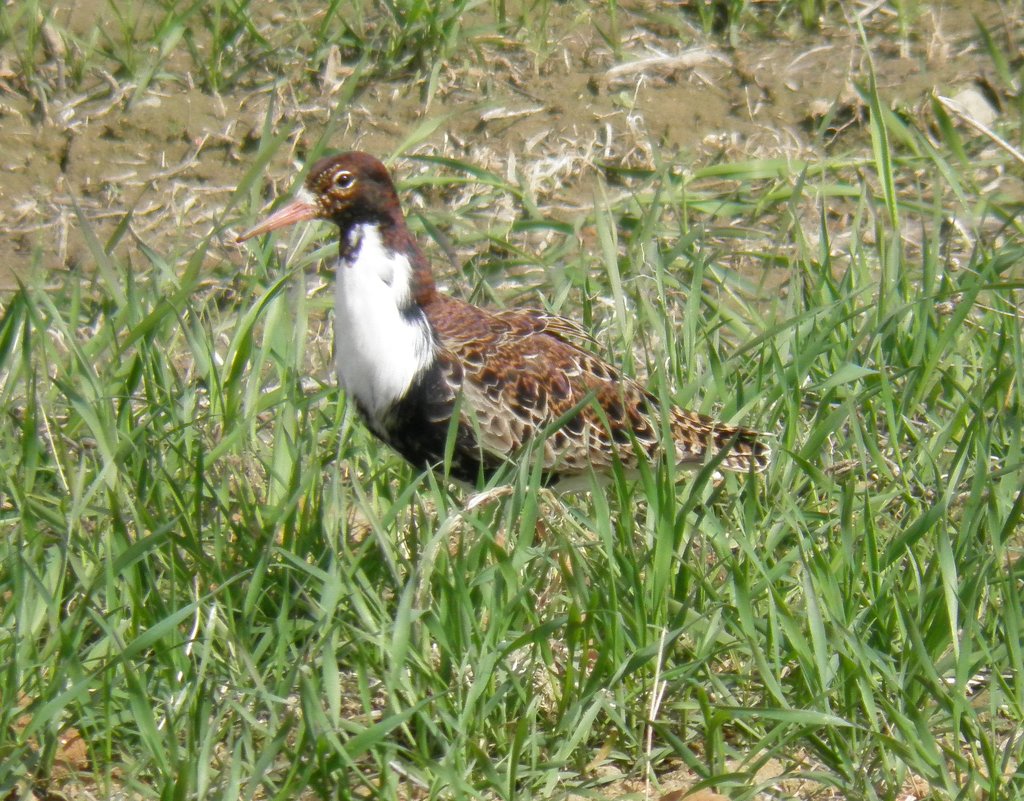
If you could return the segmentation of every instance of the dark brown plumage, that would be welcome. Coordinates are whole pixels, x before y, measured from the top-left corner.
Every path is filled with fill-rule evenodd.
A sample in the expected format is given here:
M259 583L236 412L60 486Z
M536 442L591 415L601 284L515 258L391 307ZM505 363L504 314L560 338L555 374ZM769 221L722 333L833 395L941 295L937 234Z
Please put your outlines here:
M528 443L542 434L544 471L554 480L609 471L616 459L627 469L635 467L639 458L654 461L662 454L662 414L655 396L585 348L593 343L587 332L568 320L532 310L489 311L437 291L428 262L406 226L390 176L382 163L368 154L355 152L323 159L310 170L303 195L240 237L240 241L302 220L330 219L342 232L337 267L336 348L340 380L378 436L417 466L434 467L443 462L453 414L460 413L450 468L452 476L472 483L522 452ZM667 415L678 465L698 467L723 448L722 468L739 471L764 470L771 453L761 433L720 423L706 416L672 406Z

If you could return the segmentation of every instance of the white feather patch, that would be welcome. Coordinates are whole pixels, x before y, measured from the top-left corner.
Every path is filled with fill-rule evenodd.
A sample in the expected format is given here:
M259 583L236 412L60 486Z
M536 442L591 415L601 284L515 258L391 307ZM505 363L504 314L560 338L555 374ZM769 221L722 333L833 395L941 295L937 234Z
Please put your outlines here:
M434 344L426 319L418 309L410 313L412 266L406 256L388 251L385 247L377 224L363 223L349 231L352 258L339 260L336 272L336 301L335 342L337 370L341 387L357 399L373 427L380 429L383 416L393 403L402 397L434 358Z

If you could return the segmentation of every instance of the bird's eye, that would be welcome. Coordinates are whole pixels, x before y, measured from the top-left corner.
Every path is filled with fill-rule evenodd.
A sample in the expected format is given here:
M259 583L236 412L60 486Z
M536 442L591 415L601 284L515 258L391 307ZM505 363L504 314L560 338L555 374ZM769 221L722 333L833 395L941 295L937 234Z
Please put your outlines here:
M334 182L335 187L342 189L347 189L351 187L354 182L354 177L350 172L342 171L335 175Z

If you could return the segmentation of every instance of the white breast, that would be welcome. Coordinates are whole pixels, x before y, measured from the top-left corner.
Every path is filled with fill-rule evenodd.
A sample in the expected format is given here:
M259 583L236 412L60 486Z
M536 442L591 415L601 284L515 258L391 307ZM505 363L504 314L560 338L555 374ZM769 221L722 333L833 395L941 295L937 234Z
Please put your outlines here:
M434 344L428 324L421 310L413 304L411 297L412 268L408 258L385 250L377 224L361 224L349 231L350 259L339 259L336 271L336 300L335 343L337 370L342 388L357 399L372 427L379 429L384 414L394 402L404 396L412 384L434 359Z

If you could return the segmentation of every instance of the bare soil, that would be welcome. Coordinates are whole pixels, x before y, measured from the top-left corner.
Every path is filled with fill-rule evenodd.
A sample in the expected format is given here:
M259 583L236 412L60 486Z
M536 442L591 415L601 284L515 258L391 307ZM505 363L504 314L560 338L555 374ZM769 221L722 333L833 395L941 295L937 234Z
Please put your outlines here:
M818 158L864 147L866 110L856 87L866 85L872 65L883 98L907 115L923 114L933 91L952 96L967 88L992 86L990 58L978 49L975 16L1008 40L1020 42L1020 21L1005 20L1003 3L978 0L923 11L915 31L900 32L895 17L866 5L867 49L850 23L838 20L813 36L801 31L750 37L732 47L694 31L691 41L681 41L679 31L621 11L622 47L617 57L588 20L573 18L573 4L553 4L566 18L548 22L552 35L540 56L527 45L486 35L474 42L476 57L444 65L432 90L427 78L365 81L352 93L353 68L333 52L312 76L302 72L216 95L191 86L187 58L172 53L165 67L173 75L177 57L184 79L154 81L143 94L100 69L84 81L87 91L61 93L63 45L55 41L39 71L53 86L48 103L30 100L9 54L0 54L0 158L5 178L0 187L0 287L12 287L17 280L51 280L53 272L93 263L81 231L84 217L104 245L128 213L131 220L114 252L118 259L139 261L138 241L174 260L216 229L224 230L208 257L215 265L242 261L231 236L244 224L228 203L266 128L290 134L267 169L268 196L289 189L298 164L328 129L331 147L391 154L419 125L430 131L407 152L450 156L503 175L525 175L540 205L555 217L571 218L591 202L594 173L602 165L651 167L656 156L695 165L752 157ZM115 25L106 2L56 3L51 19L82 37ZM265 34L273 34L274 17L265 11Z

